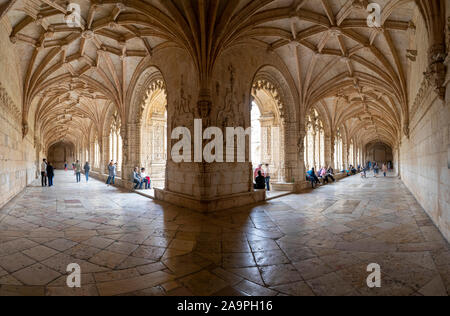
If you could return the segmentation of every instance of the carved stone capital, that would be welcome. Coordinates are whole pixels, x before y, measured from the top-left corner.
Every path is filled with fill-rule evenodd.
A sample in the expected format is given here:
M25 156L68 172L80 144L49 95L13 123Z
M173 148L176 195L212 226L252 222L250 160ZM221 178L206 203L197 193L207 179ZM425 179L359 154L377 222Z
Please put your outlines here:
M22 136L24 139L27 135L29 131L29 127L27 122L25 119L22 123Z
M202 89L199 94L199 98L197 104L198 110L198 114L202 119L208 118L211 112L212 104L210 91L206 89Z
M425 77L438 95L440 99L445 100L445 83L447 68L445 62L447 56L445 48L445 45L441 44L432 45L429 51L429 65L427 70L424 75Z

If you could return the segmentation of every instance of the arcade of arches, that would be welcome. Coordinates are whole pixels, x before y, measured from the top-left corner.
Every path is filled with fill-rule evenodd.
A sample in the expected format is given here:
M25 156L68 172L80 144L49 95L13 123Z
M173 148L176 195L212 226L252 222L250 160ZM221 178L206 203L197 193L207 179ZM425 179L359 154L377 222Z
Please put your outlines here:
M145 167L153 181L156 199L204 213L231 209L264 201L266 192L253 189L252 169L259 163L269 163L274 185L296 192L306 189L305 172L312 167L332 166L337 172L351 165L364 165L367 161L392 162L394 177L406 186L445 238L450 241L450 92L449 85L450 0L379 0L382 10L381 27L367 27L367 0L203 0L123 0L72 0L81 6L80 27L64 23L64 17L69 15L63 0L0 0L0 208L40 177L40 163L45 156L60 169L65 161L91 162L93 178L105 180L110 160L118 163L118 186L131 189L130 177L134 166ZM253 127L252 144L247 146L246 162L223 163L173 162L172 148L179 140L170 138L175 127L186 127L194 136L194 119L202 119L203 131L209 127Z

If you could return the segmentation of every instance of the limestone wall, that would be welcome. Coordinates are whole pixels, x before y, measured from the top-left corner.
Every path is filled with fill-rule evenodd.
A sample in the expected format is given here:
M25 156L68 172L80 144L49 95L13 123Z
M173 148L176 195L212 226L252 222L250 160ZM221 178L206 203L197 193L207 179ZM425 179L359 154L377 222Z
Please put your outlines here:
M447 97L447 105L437 98L430 105L423 109L420 116L413 121L410 138L409 140L404 138L400 147L401 153L401 163L400 163L402 179L406 185L414 195L446 238L450 241L450 170L448 164L448 157L450 148L449 135L450 109L449 111L449 98Z
M5 204L36 178L37 173L35 160L36 154L36 150L33 145L33 138L29 136L22 140L21 117L21 84L20 75L16 66L17 62L12 46L6 34L7 32L4 21L0 21L0 65L0 208Z
M450 113L450 95L449 78L447 74L447 93L445 101L440 100L430 85L423 76L427 66L427 57L426 44L427 38L423 21L417 20L416 39L417 43L413 48L418 50L417 60L409 65L410 78L409 85L410 104L409 108L410 122L410 138L403 137L400 147L400 174L404 182L446 238L450 241L450 167L449 163L450 147L449 135Z

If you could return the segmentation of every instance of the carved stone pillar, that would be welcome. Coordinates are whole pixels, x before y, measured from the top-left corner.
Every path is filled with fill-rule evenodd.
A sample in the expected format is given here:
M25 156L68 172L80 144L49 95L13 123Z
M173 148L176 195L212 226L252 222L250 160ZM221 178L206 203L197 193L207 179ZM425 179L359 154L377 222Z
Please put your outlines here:
M335 164L335 154L336 156L335 149L335 144L336 138L334 133L331 133L330 138L330 162L329 166L332 166L334 170L335 169L338 167Z
M109 135L107 136L103 136L102 138L102 142L103 146L99 147L101 148L101 157L102 157L100 165L100 171L103 173L107 173L107 167L112 157L110 157L110 146Z
M343 154L342 161L344 169L348 168L348 160L349 150L348 143L343 141L342 148L343 146L343 151L342 156Z
M305 139L306 133L305 126L302 124L299 129L299 133L297 139L297 152L298 172L298 181L296 178L296 182L302 183L305 179L306 174L305 157L305 151L308 149L305 146ZM307 147L307 142L306 141L306 145Z
M303 159L304 156L300 156L300 151L303 151L303 148L299 148L299 143L298 142L299 138L298 131L297 122L291 121L293 122L287 122L284 124L283 143L285 144L283 147L284 153L285 177L284 182L293 183L297 183L303 180L303 174L304 170Z
M326 167L331 166L333 161L332 157L333 153L332 152L334 149L334 143L332 143L332 138L330 134L326 133L324 139L325 143L324 144L324 149L325 159L324 159Z
M446 48L445 27L446 23L445 18L445 4L446 0L436 0L432 1L426 0L416 0L416 3L425 21L429 38L428 61L429 65L425 74L426 78L434 88L440 99L445 100L445 95L446 87L444 86L447 69L445 62L447 54Z

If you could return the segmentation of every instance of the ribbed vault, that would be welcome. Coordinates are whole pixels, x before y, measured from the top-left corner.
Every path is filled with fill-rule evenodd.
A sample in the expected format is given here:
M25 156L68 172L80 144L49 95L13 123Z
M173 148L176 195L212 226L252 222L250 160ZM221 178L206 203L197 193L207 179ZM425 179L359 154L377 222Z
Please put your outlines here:
M376 141L395 146L402 134L409 134L407 85L408 79L407 66L414 58L414 51L407 51L409 39L415 32L415 20L424 19L431 40L438 46L443 43L433 35L433 29L443 26L443 15L439 13L441 8L422 0L377 0L383 8L382 27L370 28L366 21L368 0L177 0L122 0L82 0L72 1L81 5L81 27L71 27L64 22L64 17L69 15L65 1L51 0L0 0L0 14L8 18L10 25L10 38L21 57L21 70L23 89L23 121L25 134L29 120L35 120L36 133L42 138L47 146L62 140L74 141L87 133L91 124L102 126L109 106L114 106L124 122L128 122L126 101L131 89L130 82L140 61L168 45L174 45L187 50L197 68L199 76L200 98L210 102L211 88L208 83L216 61L225 50L237 44L257 42L281 56L296 82L302 113L313 107L326 114L331 133L344 124L350 138L357 138L365 144ZM429 76L439 90L439 66L430 69ZM31 119L28 113L36 113Z

